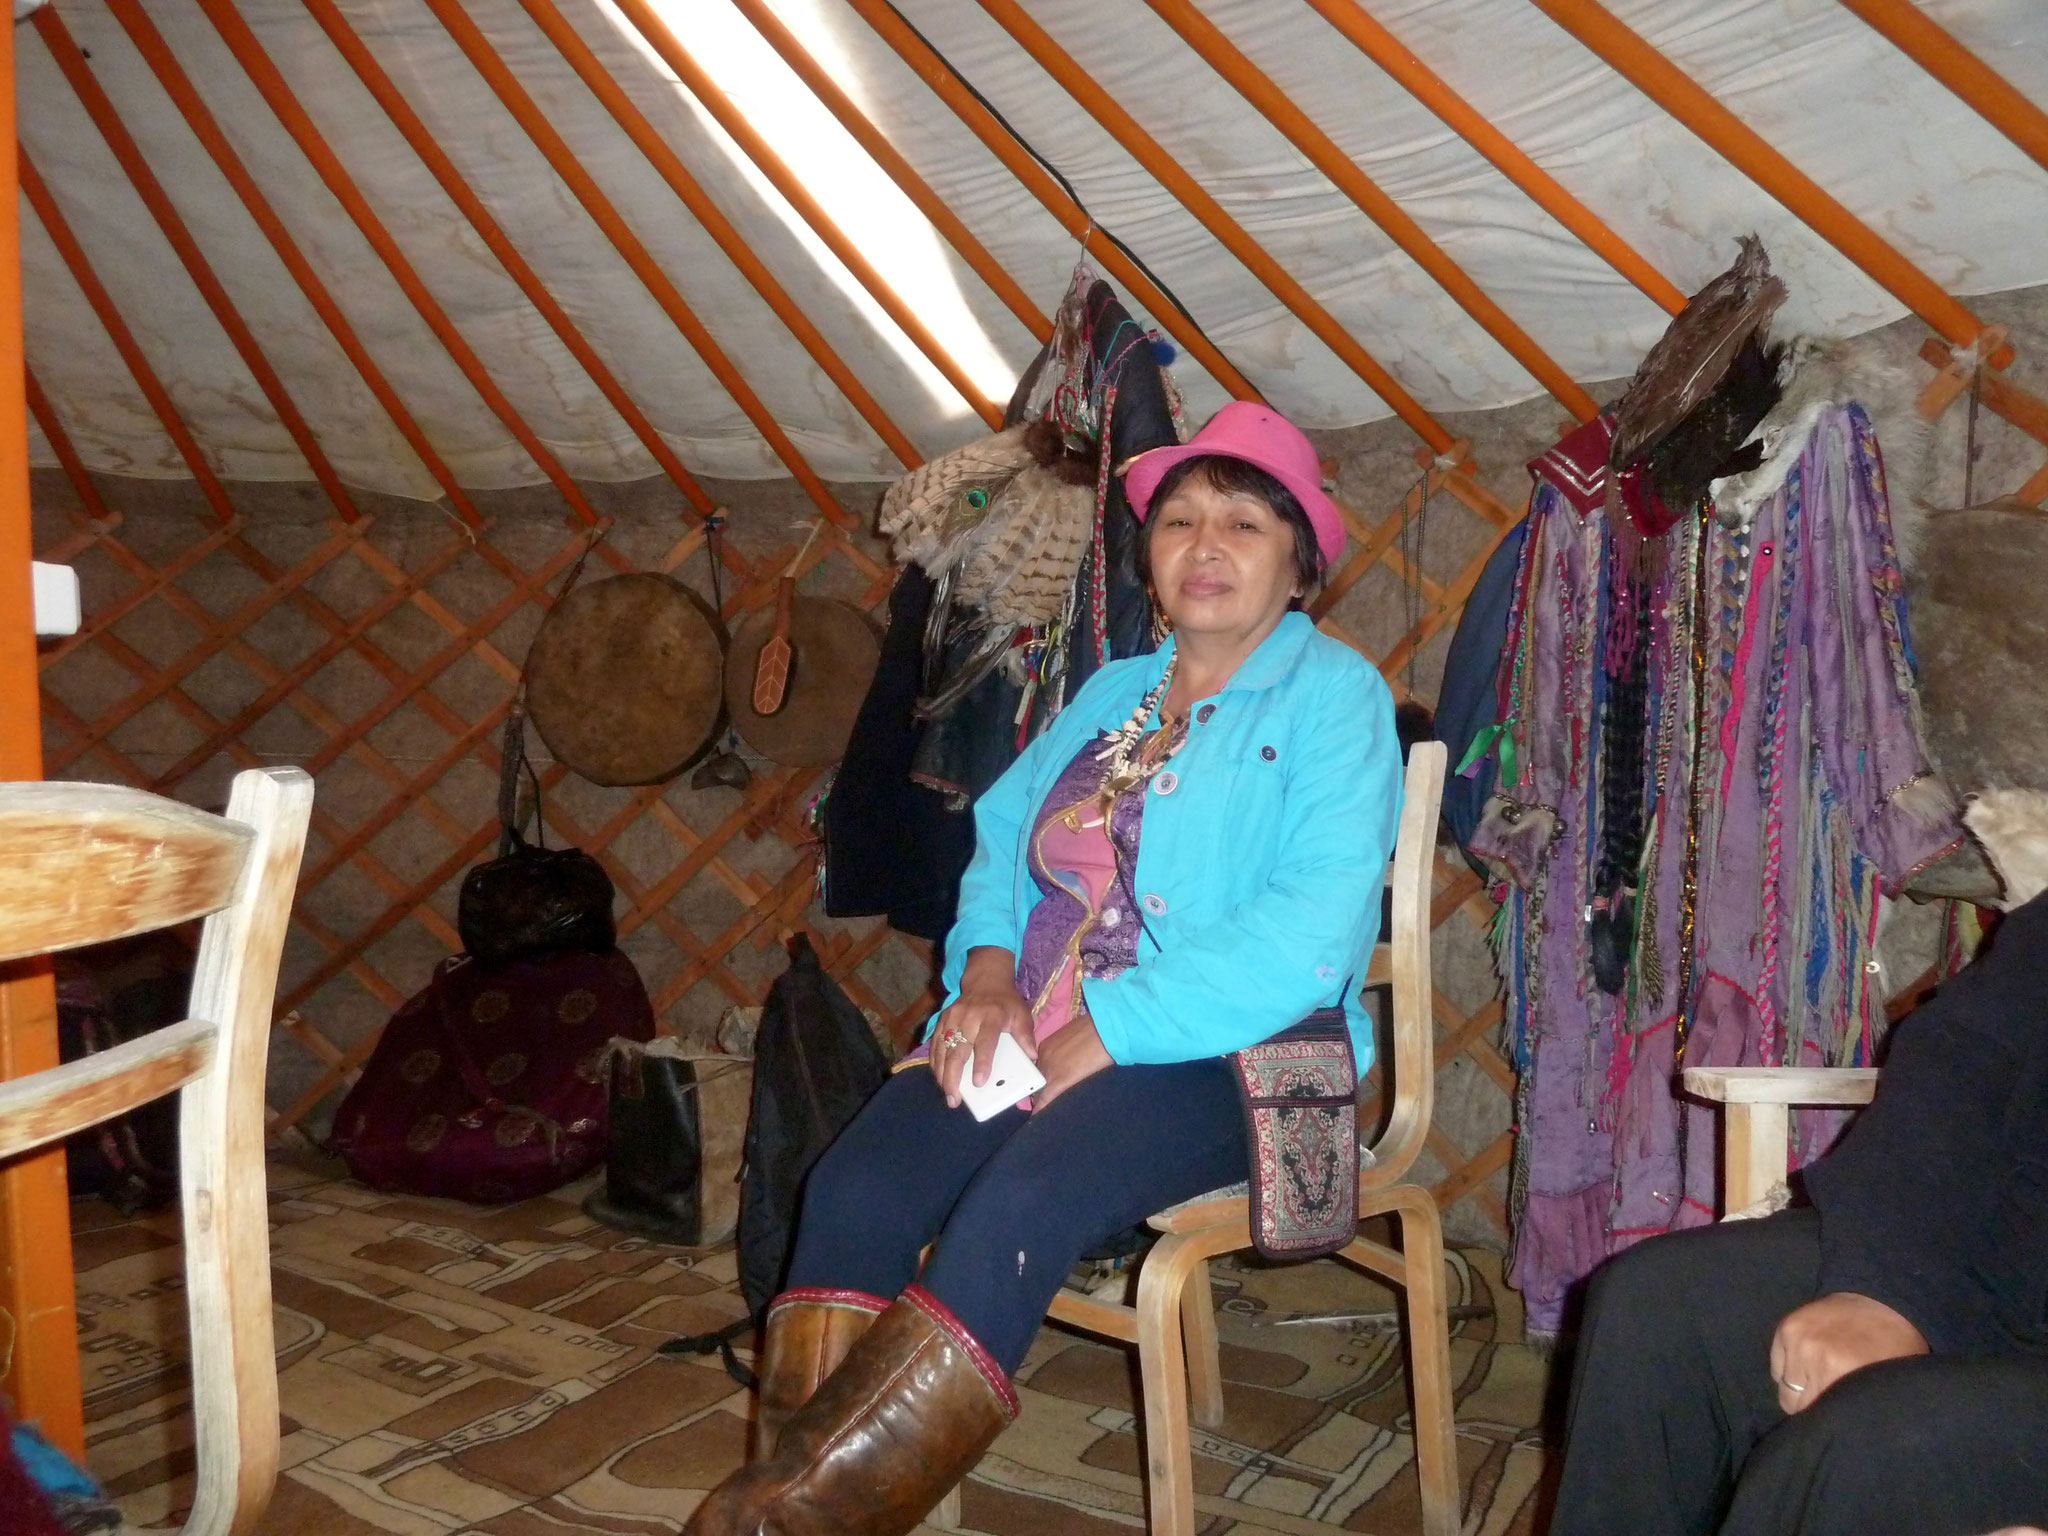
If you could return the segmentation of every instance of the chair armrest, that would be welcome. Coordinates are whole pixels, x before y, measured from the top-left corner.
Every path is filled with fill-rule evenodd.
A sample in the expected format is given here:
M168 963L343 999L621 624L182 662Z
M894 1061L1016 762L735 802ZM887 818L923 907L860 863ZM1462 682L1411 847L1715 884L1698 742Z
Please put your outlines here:
M1790 1105L1856 1106L1869 1103L1876 1089L1878 1069L1754 1068L1686 1068L1681 1075L1685 1092L1725 1105L1723 1214L1746 1210L1764 1199L1787 1178Z
M1853 1106L1869 1104L1874 1094L1879 1073L1876 1068L1715 1068L1693 1067L1682 1071L1684 1090L1698 1097L1730 1104L1826 1105Z

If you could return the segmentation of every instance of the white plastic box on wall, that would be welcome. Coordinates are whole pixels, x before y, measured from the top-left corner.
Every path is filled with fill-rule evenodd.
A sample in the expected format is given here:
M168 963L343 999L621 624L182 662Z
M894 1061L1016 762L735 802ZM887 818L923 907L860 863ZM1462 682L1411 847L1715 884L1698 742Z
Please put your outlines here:
M77 573L69 566L32 562L31 567L35 631L38 636L58 636L76 634L82 621L80 589Z

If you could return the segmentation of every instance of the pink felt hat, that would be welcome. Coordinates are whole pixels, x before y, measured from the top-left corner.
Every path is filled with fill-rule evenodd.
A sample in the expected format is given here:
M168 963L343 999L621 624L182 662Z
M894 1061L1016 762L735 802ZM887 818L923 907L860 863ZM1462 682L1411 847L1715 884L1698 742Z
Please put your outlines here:
M1315 448L1298 428L1265 404L1235 400L1222 406L1187 444L1150 450L1133 458L1123 472L1128 500L1140 522L1149 515L1152 497L1168 469L1190 458L1212 455L1235 458L1268 472L1291 492L1303 508L1314 531L1327 568L1335 566L1345 543L1345 530L1339 510L1322 489L1320 468Z

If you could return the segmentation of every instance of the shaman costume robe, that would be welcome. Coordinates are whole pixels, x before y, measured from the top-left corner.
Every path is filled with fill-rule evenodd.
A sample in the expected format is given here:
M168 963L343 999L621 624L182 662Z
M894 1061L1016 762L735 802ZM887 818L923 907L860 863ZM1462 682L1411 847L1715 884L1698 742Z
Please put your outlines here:
M1921 752L1904 599L1877 443L1862 408L1850 403L1820 411L1784 481L1740 530L1698 514L1681 517L1654 561L1631 565L1601 513L1606 435L1586 428L1531 466L1538 479L1507 641L1501 782L1472 848L1506 878L1498 944L1520 1079L1511 1280L1523 1291L1532 1330L1556 1332L1569 1288L1609 1254L1647 1235L1714 1220L1717 1175L1714 1112L1675 1097L1681 1065L1851 1065L1867 1062L1885 1024L1874 953L1879 900L1962 839L1953 804ZM1606 774L1641 775L1642 834L1625 983L1612 996L1595 983L1590 948ZM1624 762L1601 750L1607 710L1642 709L1640 748ZM1646 616L1651 630L1635 677L1616 676L1632 615ZM1820 1116L1802 1116L1796 1163L1819 1154L1831 1127ZM1650 583L1641 603L1619 599L1628 583Z

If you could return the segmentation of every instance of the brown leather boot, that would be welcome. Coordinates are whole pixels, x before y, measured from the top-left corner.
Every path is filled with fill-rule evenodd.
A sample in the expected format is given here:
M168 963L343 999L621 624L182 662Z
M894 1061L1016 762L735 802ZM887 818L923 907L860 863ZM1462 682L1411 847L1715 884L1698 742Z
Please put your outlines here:
M752 1459L760 1461L773 1453L781 1428L843 1360L851 1346L889 1305L883 1298L851 1289L798 1288L783 1293L771 1303L766 1316L763 1345L757 1365L759 1392Z
M684 1536L904 1536L961 1479L1019 1410L1009 1379L952 1313L922 1288L912 1284L854 1344L839 1367L782 1427L774 1455L739 1470L708 1495L685 1528Z

